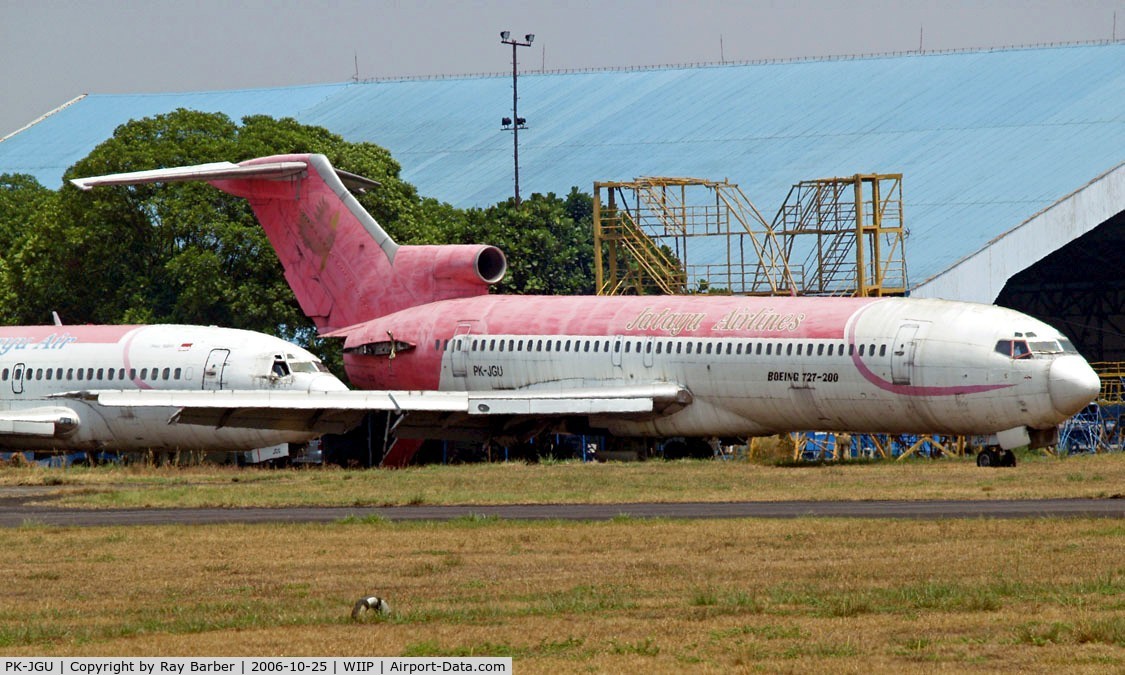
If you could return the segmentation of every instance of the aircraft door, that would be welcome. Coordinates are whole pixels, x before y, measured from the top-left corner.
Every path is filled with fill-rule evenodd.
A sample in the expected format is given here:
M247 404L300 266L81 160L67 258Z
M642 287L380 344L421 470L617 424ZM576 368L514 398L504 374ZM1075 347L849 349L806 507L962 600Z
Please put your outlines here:
M212 349L209 353L203 372L202 379L202 388L205 390L220 390L224 388L224 382L223 378L230 350L228 349Z
M24 363L18 363L13 366L12 379L12 389L14 394L22 394L24 390L23 387L23 380L26 367Z
M452 375L456 377L465 377L467 374L467 365L471 343L471 334L472 326L468 323L459 323L456 328L453 337L450 341L450 354Z
M920 326L915 323L905 323L899 328L894 340L891 359L891 366L892 382L897 385L910 385L911 381L917 343L915 338Z
M622 336L615 336L612 341L611 354L611 360L614 367L620 368L622 365L622 351L624 347Z

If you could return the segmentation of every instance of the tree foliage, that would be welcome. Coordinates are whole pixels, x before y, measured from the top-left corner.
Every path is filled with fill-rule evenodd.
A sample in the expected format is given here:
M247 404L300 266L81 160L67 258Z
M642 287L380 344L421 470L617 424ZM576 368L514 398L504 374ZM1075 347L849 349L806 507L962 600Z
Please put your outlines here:
M197 182L106 188L84 192L66 183L59 192L47 190L29 176L5 175L0 179L0 319L8 323L45 323L54 309L69 323L182 323L229 326L267 332L300 343L338 363L338 344L321 345L286 282L276 255L245 201ZM262 116L245 117L238 124L223 114L183 110L128 122L65 173L67 178L223 161L239 161L273 154L322 153L337 167L380 181L381 188L359 196L360 202L399 243L491 243L506 251L512 268L499 290L521 293L581 293L592 289L590 197L575 190L564 200L552 195L535 195L518 208L510 201L484 209L461 210L431 198L422 198L414 187L400 178L400 166L386 149L370 143L350 143L323 128Z
M503 293L571 295L593 293L593 273L592 214L589 195L583 195L574 188L565 201L552 193L546 195L534 194L518 207L510 200L485 209L470 209L455 236L460 243L487 243L498 247L507 254L509 265L508 273L496 290Z

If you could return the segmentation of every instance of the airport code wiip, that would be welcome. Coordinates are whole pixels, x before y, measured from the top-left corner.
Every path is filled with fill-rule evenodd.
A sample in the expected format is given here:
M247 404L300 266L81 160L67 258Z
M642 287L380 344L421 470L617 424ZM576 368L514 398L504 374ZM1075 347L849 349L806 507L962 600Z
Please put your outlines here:
M366 675L408 675L430 673L488 673L507 674L512 672L512 657L384 657L358 658L239 657L227 658L185 657L156 658L148 657L66 657L62 658L0 658L0 675L120 675L124 674L151 675L187 675L193 673L244 675L266 674L305 675L345 675L351 673Z

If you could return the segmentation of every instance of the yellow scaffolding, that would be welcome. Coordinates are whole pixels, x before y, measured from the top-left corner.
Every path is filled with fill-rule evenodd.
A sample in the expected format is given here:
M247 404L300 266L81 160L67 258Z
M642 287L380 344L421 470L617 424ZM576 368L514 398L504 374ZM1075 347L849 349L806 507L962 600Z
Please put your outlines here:
M799 270L802 282L798 291L804 295L846 295L867 296L904 295L907 288L902 197L902 174L856 174L849 177L826 178L803 181L794 185L774 219L773 230L786 244L786 256L792 269ZM803 262L798 265L793 262L803 255Z
M1101 389L1098 402L1105 404L1120 404L1125 403L1125 362L1096 362L1091 365L1101 380Z
M796 286L786 263L785 254L772 229L738 186L728 182L692 178L642 177L628 182L595 182L593 206L596 288L599 295L707 292L762 295L789 294ZM691 264L688 247L707 251L711 260L720 246L726 258L722 264Z

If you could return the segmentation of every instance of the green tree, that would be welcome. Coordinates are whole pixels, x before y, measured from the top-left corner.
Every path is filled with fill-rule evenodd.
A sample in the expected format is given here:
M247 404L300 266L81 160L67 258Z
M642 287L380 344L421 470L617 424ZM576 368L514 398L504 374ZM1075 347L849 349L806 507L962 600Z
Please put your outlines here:
M312 348L330 361L339 361L337 341L327 350L296 302L270 244L245 201L198 182L109 188L83 192L68 185L59 193L37 190L21 182L11 186L29 211L53 214L50 219L39 216L34 232L9 249L0 268L7 289L20 289L20 313L9 310L15 304L0 293L0 306L7 320L25 321L29 314L43 321L56 308L68 322L115 323L187 323L231 326L276 334ZM451 209L430 200L424 205L413 186L400 179L400 167L385 149L370 143L350 143L322 128L261 116L246 117L239 126L223 114L179 110L121 125L110 138L69 169L64 178L222 161L238 161L271 154L323 153L336 165L379 181L381 188L359 196L360 201L399 241L423 243L440 240L428 218ZM15 210L0 226L21 218Z
M23 273L24 269L35 262L27 253L39 240L50 236L49 228L58 219L59 197L57 192L45 188L32 176L20 174L2 174L0 178L0 278L0 321L9 324L45 323L50 320L50 310L66 310L62 305L29 304L28 299L40 295L44 288L57 286L57 279L29 278Z
M181 323L222 325L271 333L309 347L340 372L340 342L318 340L313 325L301 312L268 240L245 201L198 182L106 188L83 192L66 183L58 193L44 188L28 176L0 176L0 318L10 323L44 323L56 309L67 323ZM387 150L371 143L350 143L329 131L292 120L250 115L237 124L224 114L182 110L126 123L65 173L67 178L296 153L322 153L339 168L377 180L381 186L357 197L396 241L406 244L491 243L507 253L511 270L497 290L514 293L578 294L592 292L591 197L575 189L565 198L535 194L518 208L510 200L485 209L461 210L434 199L421 197L414 186L401 179L401 168Z

